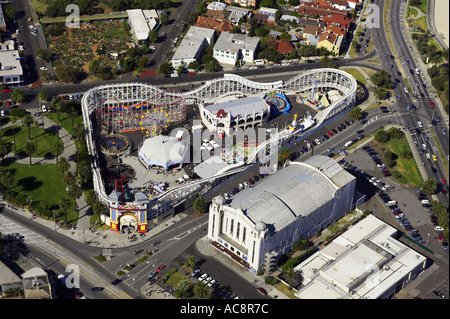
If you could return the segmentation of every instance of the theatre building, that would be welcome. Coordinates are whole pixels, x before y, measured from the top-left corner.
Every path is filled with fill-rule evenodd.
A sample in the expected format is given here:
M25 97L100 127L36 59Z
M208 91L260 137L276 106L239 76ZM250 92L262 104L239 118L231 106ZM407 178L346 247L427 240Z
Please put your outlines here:
M208 240L210 244L255 274L262 270L273 271L278 260L282 255L292 249L296 241L301 238L310 239L316 234L334 223L352 210L355 191L356 178L345 170L334 160L326 156L316 155L303 162L293 162L288 166L265 178L253 187L245 189L227 200L221 196L215 197L211 203L209 213Z
M128 198L125 200L126 195L122 192L115 190L113 190L108 198L108 206L109 216L106 217L105 223L110 225L110 229L119 232L125 231L123 229L129 228L140 233L147 233L147 217L149 201L148 197L142 193L139 192L133 195L134 199Z

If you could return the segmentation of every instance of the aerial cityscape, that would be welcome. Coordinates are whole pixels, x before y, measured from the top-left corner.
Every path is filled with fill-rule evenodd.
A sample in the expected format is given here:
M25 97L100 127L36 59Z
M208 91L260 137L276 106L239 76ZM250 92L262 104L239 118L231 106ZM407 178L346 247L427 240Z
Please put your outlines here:
M175 305L169 318L244 314L275 315L268 305L296 305L299 299L418 299L449 300L449 136L449 0L222 0L4 0L0 2L0 299L7 301L25 299L138 299Z

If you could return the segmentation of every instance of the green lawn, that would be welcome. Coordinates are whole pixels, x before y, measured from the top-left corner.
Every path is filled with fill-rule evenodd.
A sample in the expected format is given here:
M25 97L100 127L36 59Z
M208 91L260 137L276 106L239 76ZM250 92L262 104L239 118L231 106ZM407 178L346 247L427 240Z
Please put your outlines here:
M63 212L57 205L60 198L67 196L67 192L63 183L63 174L57 169L56 164L31 165L27 164L12 163L8 165L1 165L2 168L13 169L14 171L14 179L15 183L13 187L11 187L10 192L16 192L25 196L26 198L31 197L35 203L42 201L48 202L49 206L49 211L56 210L57 212L57 218L64 220ZM75 212L74 203L68 210L67 220L70 221L78 218L78 213Z
M365 77L358 69L354 68L342 68L342 70L352 75L355 79L357 81L364 84L367 84L367 81Z
M412 152L407 140L405 136L404 138L400 139L392 139L388 142L382 145L386 149L399 156L396 160L397 163L393 169L396 170L402 174L402 177L398 180L405 184L415 187L419 187L423 181L419 170L414 158L408 159L402 159L399 155L406 151Z
M66 113L60 112L59 116L60 118L60 125L71 135L73 131L72 120ZM53 113L49 113L45 114L45 116L55 122L57 119L57 113L55 112ZM76 117L75 117L73 125L76 126L79 124L82 124L82 116L80 115Z
M52 157L51 153L53 146L57 143L58 137L51 132L40 127L36 128L32 126L30 128L30 134L31 142L36 143L37 139L37 151L31 156L40 158L45 157ZM4 142L13 143L15 138L16 152L13 144L12 147L11 152L22 155L29 156L24 152L24 147L28 140L28 127L20 125L15 125L2 130L2 138Z

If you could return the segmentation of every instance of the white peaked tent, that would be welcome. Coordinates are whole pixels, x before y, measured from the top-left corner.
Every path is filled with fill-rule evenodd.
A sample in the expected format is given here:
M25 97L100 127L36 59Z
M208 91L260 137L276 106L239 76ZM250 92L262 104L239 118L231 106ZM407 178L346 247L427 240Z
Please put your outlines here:
M188 149L186 145L176 137L159 135L154 137L146 139L141 146L138 152L139 159L147 168L147 169L154 165L163 167L166 171L170 166L178 164L181 168L185 156Z

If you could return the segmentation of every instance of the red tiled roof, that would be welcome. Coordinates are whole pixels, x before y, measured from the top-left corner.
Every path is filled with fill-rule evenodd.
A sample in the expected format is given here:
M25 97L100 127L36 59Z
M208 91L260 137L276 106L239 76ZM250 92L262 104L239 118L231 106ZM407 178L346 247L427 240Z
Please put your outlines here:
M281 54L285 55L295 50L290 41L286 40L277 40L277 42L276 51L280 53Z

